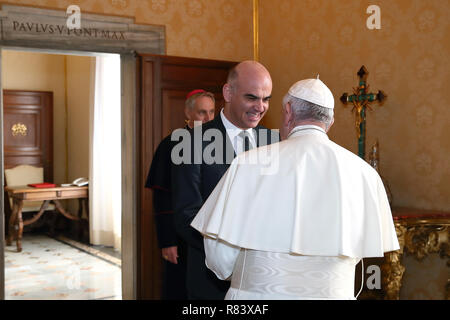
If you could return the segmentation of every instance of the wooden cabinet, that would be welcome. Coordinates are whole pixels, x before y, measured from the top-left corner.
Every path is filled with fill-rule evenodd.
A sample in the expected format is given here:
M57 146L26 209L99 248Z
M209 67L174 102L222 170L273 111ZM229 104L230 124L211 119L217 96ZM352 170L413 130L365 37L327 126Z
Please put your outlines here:
M5 169L11 168L21 164L27 164L44 168L44 180L48 182L53 182L53 92L47 92L9 90L3 90L4 116L4 161Z

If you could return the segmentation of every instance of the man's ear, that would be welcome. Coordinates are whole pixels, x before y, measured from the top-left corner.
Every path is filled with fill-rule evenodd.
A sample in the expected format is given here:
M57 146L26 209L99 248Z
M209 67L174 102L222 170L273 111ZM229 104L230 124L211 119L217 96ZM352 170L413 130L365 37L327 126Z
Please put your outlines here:
M294 117L292 110L292 108L290 102L287 102L285 106L285 114L286 112L285 123L286 121L285 125L288 126L291 121L293 121Z
M223 95L225 102L229 103L231 100L232 93L232 89L230 85L231 84L226 83L223 87Z
M334 117L333 117L331 122L326 131L328 134L328 132L334 123Z
M187 120L191 120L191 115L189 111L188 107L185 107L184 109L184 113L186 117Z

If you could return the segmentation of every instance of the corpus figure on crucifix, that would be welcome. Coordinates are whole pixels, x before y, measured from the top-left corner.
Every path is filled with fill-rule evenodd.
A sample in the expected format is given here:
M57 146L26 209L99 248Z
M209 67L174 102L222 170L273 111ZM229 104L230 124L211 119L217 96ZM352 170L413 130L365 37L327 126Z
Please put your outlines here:
M358 139L358 155L365 160L365 148L366 126L366 108L372 110L369 105L374 101L378 101L381 106L387 97L383 91L379 90L377 94L373 93L369 93L369 87L366 81L367 80L368 72L364 65L362 66L357 74L359 77L359 86L353 89L353 94L349 95L345 92L340 99L345 106L350 101L353 105L352 112L355 111L355 123Z

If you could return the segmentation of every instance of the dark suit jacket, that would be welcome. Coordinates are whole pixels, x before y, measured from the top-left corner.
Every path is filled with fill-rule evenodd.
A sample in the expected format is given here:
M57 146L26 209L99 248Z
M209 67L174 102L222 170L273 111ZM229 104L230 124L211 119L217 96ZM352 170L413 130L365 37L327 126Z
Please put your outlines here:
M229 281L221 281L205 266L205 256L202 235L189 225L228 168L235 156L235 153L220 116L218 114L213 120L206 123L201 126L190 130L190 144L192 151L189 158L192 163L173 165L172 170L173 203L175 212L174 219L175 227L178 233L188 243L187 284L188 295L190 299L212 299L219 300L224 298L229 286ZM258 147L264 145L279 141L279 134L261 126L258 126L254 128ZM203 141L199 144L194 144L194 130L201 130L203 134L209 129L216 129L216 133L220 132L223 139L212 139L208 141ZM202 156L206 147L209 154L213 149L212 155L216 157L216 161L211 164L206 164Z

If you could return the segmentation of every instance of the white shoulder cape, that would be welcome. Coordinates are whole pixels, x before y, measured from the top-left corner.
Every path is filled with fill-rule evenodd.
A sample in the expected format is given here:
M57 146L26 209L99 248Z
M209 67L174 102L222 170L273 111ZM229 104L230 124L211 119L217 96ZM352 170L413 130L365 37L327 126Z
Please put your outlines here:
M310 129L292 135L288 140L249 151L236 157L229 168L190 225L203 234L215 239L219 238L233 245L249 249L306 255L362 257L381 257L385 252L400 249L387 197L382 181L377 172L359 157L329 140L325 133ZM272 170L267 170L269 162Z

